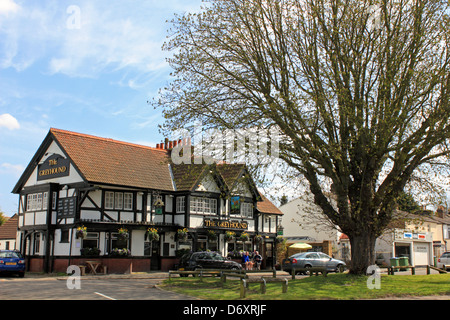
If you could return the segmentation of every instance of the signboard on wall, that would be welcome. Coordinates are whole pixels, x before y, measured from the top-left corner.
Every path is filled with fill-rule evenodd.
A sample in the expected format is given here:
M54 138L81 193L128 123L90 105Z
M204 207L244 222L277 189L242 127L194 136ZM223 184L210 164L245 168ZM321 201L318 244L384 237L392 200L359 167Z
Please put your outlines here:
M54 178L58 178L62 177L69 176L70 172L70 161L61 155L58 154L54 154L46 159L44 163L38 165L38 171L37 180L40 181Z
M57 213L57 217L58 219L65 218L75 218L77 198L75 197L68 197L66 198L59 198L58 200Z
M245 230L249 227L247 222L239 221L220 220L214 219L204 219L204 227L207 228L211 228L232 229L238 229Z

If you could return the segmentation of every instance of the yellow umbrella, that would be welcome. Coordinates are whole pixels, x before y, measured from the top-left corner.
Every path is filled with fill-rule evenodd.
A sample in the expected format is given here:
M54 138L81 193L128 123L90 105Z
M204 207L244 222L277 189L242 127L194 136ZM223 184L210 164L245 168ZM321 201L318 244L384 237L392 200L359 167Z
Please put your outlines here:
M296 243L290 246L289 247L289 248L298 249L311 249L312 247L312 246L306 243L298 242L300 243Z

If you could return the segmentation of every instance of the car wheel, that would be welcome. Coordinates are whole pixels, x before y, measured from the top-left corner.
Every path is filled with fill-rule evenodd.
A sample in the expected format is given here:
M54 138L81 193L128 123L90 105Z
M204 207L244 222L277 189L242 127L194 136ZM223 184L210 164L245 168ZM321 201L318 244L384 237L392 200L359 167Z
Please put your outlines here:
M25 274L25 272L19 272L18 275L20 278L23 278Z
M305 268L306 269L304 273L306 275L310 275L311 271L309 269L313 268L312 267L311 265L305 265L304 269Z
M341 264L340 264L336 266L335 272L338 273L342 273L344 270L344 266Z

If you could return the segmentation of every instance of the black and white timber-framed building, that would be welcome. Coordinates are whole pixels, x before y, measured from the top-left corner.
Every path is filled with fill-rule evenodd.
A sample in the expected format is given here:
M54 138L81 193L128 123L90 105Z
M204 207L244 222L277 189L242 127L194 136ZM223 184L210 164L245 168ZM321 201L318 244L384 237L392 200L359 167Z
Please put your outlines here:
M243 250L248 251L258 250L263 253L265 267L270 267L274 265L277 230L282 213L265 197L257 189L244 164L174 165L170 160L171 149L177 142L160 143L155 148L57 129L51 129L12 191L19 195L17 248L26 256L28 271L64 272L70 264L78 265L94 257L108 267L110 273L122 273L135 271L168 270L177 262L177 258L183 250L207 250L218 251L225 256L235 254ZM153 242L147 231L156 228L159 239ZM225 238L231 231L236 236L231 240ZM183 238L177 232L185 230L188 235ZM248 235L247 239L240 238L241 234ZM76 230L86 230L83 234Z

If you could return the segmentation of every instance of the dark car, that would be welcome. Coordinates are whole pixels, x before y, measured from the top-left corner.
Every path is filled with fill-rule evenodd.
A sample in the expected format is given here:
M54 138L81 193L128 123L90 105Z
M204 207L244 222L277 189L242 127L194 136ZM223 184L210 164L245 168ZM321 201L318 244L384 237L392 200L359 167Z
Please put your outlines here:
M346 266L345 262L333 258L321 252L304 252L302 253L294 254L287 259L283 260L283 270L291 273L293 268L301 268L308 269L314 267L326 267L328 272L343 272ZM301 271L297 273L304 273ZM305 273L309 273L306 270Z
M0 250L0 273L13 273L17 274L21 277L24 277L25 271L25 261L23 257L20 252L15 251L11 250Z
M218 253L214 252L197 252L185 254L181 259L178 266L178 270L183 271L189 271L205 269L227 269L238 270L242 269L241 264L227 259Z

